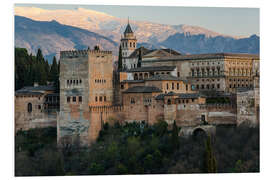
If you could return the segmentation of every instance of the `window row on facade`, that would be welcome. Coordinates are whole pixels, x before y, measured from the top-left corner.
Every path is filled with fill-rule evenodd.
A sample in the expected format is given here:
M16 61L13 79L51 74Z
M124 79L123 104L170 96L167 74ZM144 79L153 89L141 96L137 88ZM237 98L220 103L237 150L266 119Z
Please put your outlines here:
M132 47L131 48L133 47L134 49L136 47L136 43L134 42L129 42L131 43L126 42L122 42L122 47L126 48L124 47L128 48ZM129 45L129 46L128 47L128 45Z
M197 65L198 66L205 65L209 66L207 65L213 65L218 64L219 65L223 63L221 62L217 61L219 62L198 62L194 63L193 61L192 66L196 66Z
M106 83L106 80L104 79L95 79L95 83Z
M197 84L196 87L197 90L202 89L200 90L209 89L217 89L215 88L220 89L220 84L215 84L217 85L213 84L200 84L202 85Z
M176 83L172 82L173 83L166 83L166 89L169 90L169 89L173 90L177 89L175 90L180 90L181 86L180 88L181 84L180 83ZM188 84L184 85L183 83L183 87L185 87L186 91L190 90L188 88Z
M238 69L232 68L234 69L229 68L229 76L251 76L252 75L252 71L249 69Z
M106 100L106 96L96 96L95 99L96 102L99 102L97 101L102 102L106 102L107 98Z
M175 99L174 103L175 101L175 104L187 104L195 101L195 99L193 98L189 99ZM171 105L172 104L172 100L170 99L168 99L167 102L168 105Z
M71 96L73 97L69 96L67 98L67 103L70 103L72 99L72 102L82 102L82 96Z
M205 68L191 69L191 75L192 77L197 76L217 76L221 75L221 72L220 67L217 67L217 69L213 68L212 69L208 68L204 69Z
M68 80L66 81L68 86L71 85L78 85L82 83L82 80L80 79L76 79L78 80Z

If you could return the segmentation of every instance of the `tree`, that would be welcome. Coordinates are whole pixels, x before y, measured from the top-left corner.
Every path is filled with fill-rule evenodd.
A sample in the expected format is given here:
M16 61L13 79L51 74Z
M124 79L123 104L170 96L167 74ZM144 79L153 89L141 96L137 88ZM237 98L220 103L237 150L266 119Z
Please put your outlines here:
M138 60L137 67L141 67L142 60L142 56L141 47L139 50L139 55Z
M55 84L53 85L57 88L55 89L59 89L59 67L55 57L54 55L52 66L51 64L49 75L49 80Z
M217 172L216 159L214 155L214 154L211 142L211 136L208 136L208 138L205 144L206 151L205 152L205 158L206 172L211 173L215 173Z
M118 62L118 71L122 71L122 67L123 69L122 64L122 49L120 44L119 49Z
M173 124L172 137L172 144L175 150L176 149L179 147L179 137L178 139L179 128L177 126L175 120Z

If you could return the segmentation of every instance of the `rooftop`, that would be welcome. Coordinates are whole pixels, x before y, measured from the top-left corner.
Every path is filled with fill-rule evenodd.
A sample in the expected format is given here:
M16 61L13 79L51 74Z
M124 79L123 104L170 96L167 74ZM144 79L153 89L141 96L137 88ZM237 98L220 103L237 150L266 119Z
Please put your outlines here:
M129 88L125 91L123 92L126 93L147 93L158 92L162 92L160 89L154 86L136 86Z
M149 72L153 71L151 72L160 71L172 71L177 67L175 66L150 66L148 67L143 67L135 68L127 70L125 71L130 72Z
M158 100L164 100L164 97L167 96L179 96L176 98L183 99L188 99L195 98L195 99L199 97L204 97L202 94L198 93L178 93L170 92L166 94L159 94L158 97L157 95L155 99Z
M129 33L133 33L133 32L129 23L127 24L129 25L127 25L125 30L124 33L125 34Z
M55 87L53 86L46 85L42 85L40 86L26 86L21 89L18 90L14 93L17 95L42 95L44 91L54 91L55 89Z
M180 80L185 81L185 79L173 76L169 74L158 74L160 75L155 75L144 80L154 81L165 80L177 80L175 81L179 80L178 81Z
M170 61L187 60L194 60L211 59L221 59L229 57L236 58L242 58L255 59L259 59L259 55L253 54L242 54L224 53L211 53L207 54L199 54L187 55L169 56L165 57L161 57L157 59L145 60L143 61L150 61L148 62L155 61Z

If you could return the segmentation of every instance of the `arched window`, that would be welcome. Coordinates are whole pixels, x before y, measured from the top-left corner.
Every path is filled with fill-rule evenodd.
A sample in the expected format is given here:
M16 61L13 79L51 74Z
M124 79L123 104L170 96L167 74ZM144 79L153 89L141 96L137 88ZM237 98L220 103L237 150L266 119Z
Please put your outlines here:
M132 43L130 41L130 47L132 47Z
M138 76L137 73L135 73L134 78L134 80L138 80Z
M32 111L32 104L30 103L28 103L27 108L28 112L31 113Z
M170 105L171 105L171 101L172 100L168 99L167 104Z
M135 49L135 42L133 42L133 46Z

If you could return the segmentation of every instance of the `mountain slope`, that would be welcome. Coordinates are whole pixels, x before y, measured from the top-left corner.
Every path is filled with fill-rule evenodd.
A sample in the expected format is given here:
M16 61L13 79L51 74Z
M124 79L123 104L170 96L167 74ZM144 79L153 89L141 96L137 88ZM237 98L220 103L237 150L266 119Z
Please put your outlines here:
M15 14L18 15L30 18L34 20L45 21L50 21L55 20L63 24L74 26L98 33L110 38L116 42L119 42L122 34L127 23L127 19L123 19L112 16L104 13L82 8L78 8L74 10L66 10L60 9L52 10L48 10L32 7L15 7ZM156 43L166 40L169 36L177 33L181 33L193 35L203 34L207 37L214 37L218 36L231 37L200 27L196 26L184 25L168 25L155 23L144 21L130 21L131 26L136 35L138 42Z
M159 43L159 46L163 46L168 48L172 48L182 53L187 54L211 53L225 52L230 53L242 53L259 54L259 43L260 39L257 35L253 35L247 38L237 39L232 38L228 37L219 36L213 37L206 37L206 36L202 34L198 35L186 35L183 33L178 33L168 37L165 41Z
M109 38L99 35L99 34L82 29L79 28L61 24L56 21L35 21L28 18L23 17L19 16L15 16L15 46L27 48L30 53L36 53L38 48L40 48L47 59L52 60L52 56L56 55L59 59L59 54L60 50L80 49L84 49L88 47L92 48L98 44L104 49L117 51L117 45L114 41Z

